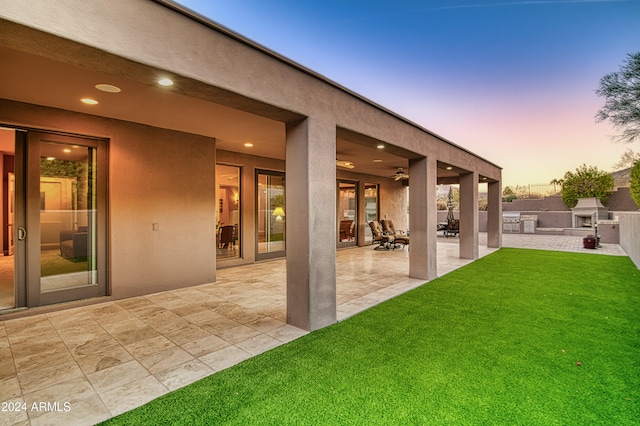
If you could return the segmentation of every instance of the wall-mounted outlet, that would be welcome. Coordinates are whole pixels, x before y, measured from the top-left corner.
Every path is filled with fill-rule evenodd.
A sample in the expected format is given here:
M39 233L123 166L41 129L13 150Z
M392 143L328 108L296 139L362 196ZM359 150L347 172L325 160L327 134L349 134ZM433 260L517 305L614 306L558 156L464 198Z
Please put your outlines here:
M159 224L157 223L152 223L152 231L158 231L159 229Z

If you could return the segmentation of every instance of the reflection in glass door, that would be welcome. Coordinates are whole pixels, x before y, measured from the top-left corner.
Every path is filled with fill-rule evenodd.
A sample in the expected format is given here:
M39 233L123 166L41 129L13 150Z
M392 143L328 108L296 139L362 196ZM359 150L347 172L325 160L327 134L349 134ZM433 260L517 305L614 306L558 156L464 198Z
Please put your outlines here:
M240 256L240 243L241 245L240 233L240 167L216 164L216 187L218 203L217 208L216 239L216 256L218 259L223 258L236 258Z
M265 171L258 171L257 174L257 245L256 258L261 259L284 256L285 252L286 230L285 183L284 173Z
M96 148L52 142L40 141L40 253L41 293L87 285L97 285L96 242Z
M378 185L371 183L365 183L365 189L364 193L365 197L365 219L367 223L378 219ZM365 242L372 243L372 235L369 229L365 230ZM367 224L365 227L369 228Z
M337 208L338 220L338 240L339 246L354 245L357 243L358 216L357 211L357 184L352 182L348 182L338 181L338 204Z

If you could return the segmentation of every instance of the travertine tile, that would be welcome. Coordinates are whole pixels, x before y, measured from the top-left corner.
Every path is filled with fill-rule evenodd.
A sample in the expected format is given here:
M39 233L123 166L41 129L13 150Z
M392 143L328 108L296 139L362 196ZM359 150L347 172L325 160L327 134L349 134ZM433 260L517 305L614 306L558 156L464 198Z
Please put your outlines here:
M179 345L208 336L211 334L210 332L193 323L190 323L186 326L178 330L165 334L166 337L171 340L178 345Z
M122 345L128 345L135 342L148 339L152 337L160 336L160 333L151 327L146 325L139 320L135 320L135 324L121 324L112 332L110 331L114 338Z
M218 336L227 341L234 344L251 338L256 336L260 334L260 332L256 330L246 326L240 326L236 327L217 334Z
M149 376L126 383L110 389L99 394L105 405L110 412L114 416L133 409L167 393L168 389L153 376Z
M181 345L182 348L196 358L218 350L231 345L230 343L214 335L210 335Z
M5 425L10 425L17 426L26 425L24 426L30 425L27 409L20 406L18 408L14 408L16 403L22 403L19 401L9 401L9 403L15 403L10 406L10 411L4 412L0 414L0 424Z
M197 325L205 324L205 323L220 319L225 317L213 311L214 310L203 308L206 310L195 313L193 313L183 316L184 319L188 321Z
M119 345L114 345L112 346L103 348L89 355L77 357L76 361L85 374L88 374L103 370L120 364L133 360L133 356L123 347Z
M214 370L200 361L195 359L154 374L156 378L170 390L172 391L190 384L200 379L208 376L214 373Z
M29 317L15 319L5 322L6 332L10 336L32 335L39 332L39 329L43 328L52 329L52 326L48 319L45 315L40 314Z
M18 376L23 393L26 394L60 383L68 381L76 378L83 377L83 373L74 360L59 364L55 364L43 367L39 369L29 371L23 374L18 373Z
M306 331L298 328L287 324L275 329L264 333L279 340L285 343L289 342L309 333Z
M55 384L46 388L35 391L24 395L24 400L30 407L33 403L44 402L74 402L96 396L96 392L88 380L84 377L79 377L68 381Z
M198 359L216 371L220 371L251 357L252 355L235 346L230 346L201 357Z
M236 343L236 346L245 351L253 355L257 355L282 344L283 342L270 336L263 334L261 334L252 338Z
M263 333L273 330L285 325L283 322L270 317L263 317L246 325Z
M179 347L175 346L165 350L154 354L140 360L140 363L153 374L157 373L159 371L165 370L194 359L190 354Z
M49 313L46 315L50 322L56 330L60 331L69 328L81 326L86 326L88 322L93 322L93 317L82 308L75 308L67 310Z
M5 401L5 402L17 400L22 398L22 392L20 384L16 375L0 380L0 402Z
M0 350L0 381L12 377L16 377L17 373L11 351L8 347L2 347Z
M136 342L125 346L126 350L133 355L136 359L140 360L154 354L176 346L172 341L161 335Z
M31 426L48 426L71 425L91 425L99 423L112 417L112 415L101 400L98 395L72 402L67 406L63 406L63 412L43 412L38 415L31 413ZM64 411L65 407L69 407L69 411Z
M106 331L102 330L97 333L91 333L74 335L70 336L63 334L60 335L73 356L77 357L91 355L105 349L108 349L119 344L114 337L109 334Z
M38 370L56 364L61 364L67 362L73 362L73 358L67 347L61 342L47 346L43 346L39 345L23 349L31 349L26 352L19 352L24 355L18 356L14 355L14 361L17 372L21 374L31 371ZM14 354L17 352L12 346Z
M136 380L149 376L150 374L141 364L136 361L130 361L128 362L93 373L87 375L87 377L99 394L101 395L108 390L119 387Z
M226 317L222 316L220 318L214 319L200 324L200 327L206 330L211 333L215 334L219 334L229 330L237 327L241 325L241 324Z

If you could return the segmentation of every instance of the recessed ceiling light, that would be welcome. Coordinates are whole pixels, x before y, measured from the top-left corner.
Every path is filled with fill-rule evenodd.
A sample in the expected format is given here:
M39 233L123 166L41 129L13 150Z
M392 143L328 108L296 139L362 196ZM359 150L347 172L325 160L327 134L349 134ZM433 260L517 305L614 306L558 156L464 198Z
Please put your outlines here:
M62 152L66 153L70 153L71 151L70 149L66 148L62 150L64 151Z
M337 166L350 169L353 169L355 166L353 162L342 160L337 160L336 163Z
M448 166L447 165L446 170L452 170L452 166Z
M57 158L53 157L47 157L46 160L51 161L55 160Z
M253 143L248 143L250 142L246 143L243 145L246 147L252 147L254 146Z
M384 149L386 147L382 144L380 144L376 146L378 147L376 148L380 149Z
M373 162L376 163L380 163L384 160L378 159L374 159Z
M122 92L120 88L116 86L108 84L96 84L95 88L104 92L113 93L117 93Z
M91 105L97 105L98 103L99 102L94 99L88 98L82 98L81 100L84 104Z
M168 78L163 78L158 80L158 84L166 87L171 86L174 84L172 80Z

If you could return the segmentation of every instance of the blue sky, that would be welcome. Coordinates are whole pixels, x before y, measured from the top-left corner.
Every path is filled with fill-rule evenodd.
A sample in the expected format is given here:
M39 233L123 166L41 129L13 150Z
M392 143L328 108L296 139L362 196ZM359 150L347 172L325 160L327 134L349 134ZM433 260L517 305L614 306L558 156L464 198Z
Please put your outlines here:
M546 183L585 163L609 171L625 149L639 147L614 143L609 139L617 131L605 123L595 124L594 116L604 101L594 93L601 76L618 69L629 53L640 51L640 0L550 0L368 1L219 0L178 0L181 4L334 81L503 167L504 186Z

